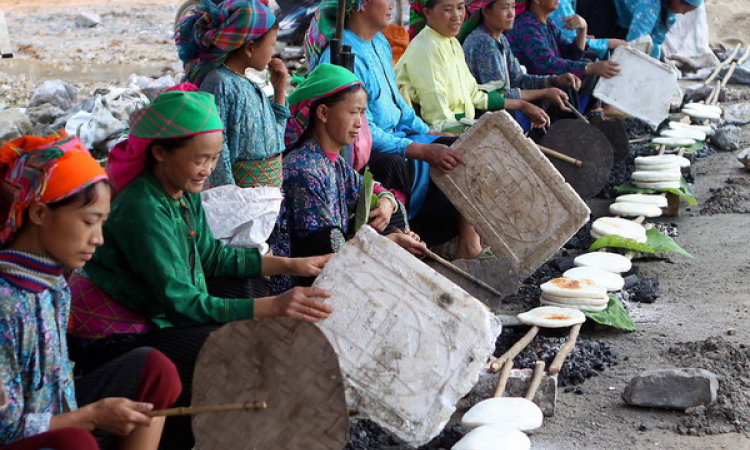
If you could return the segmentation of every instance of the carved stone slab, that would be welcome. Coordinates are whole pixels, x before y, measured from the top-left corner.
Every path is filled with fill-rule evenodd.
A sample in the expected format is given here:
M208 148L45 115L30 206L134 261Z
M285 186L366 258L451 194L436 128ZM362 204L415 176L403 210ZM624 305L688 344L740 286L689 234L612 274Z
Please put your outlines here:
M665 64L629 46L620 46L613 52L611 60L620 63L620 74L610 79L600 78L594 90L594 96L626 113L639 118L646 122L654 129L668 116L672 98L679 88L676 74Z
M416 448L438 435L450 418L459 399L469 392L476 382L501 330L500 323L485 306L397 245L365 226L329 261L312 286L332 291L332 297L326 301L335 309L331 316L318 324L329 339L337 353L347 386L347 403Z
M296 319L282 318L235 322L225 325L210 335L197 358L192 389L192 406L265 401L268 406L263 410L219 412L193 415L192 426L196 441L196 450L340 450L348 443L349 424L342 373L339 368L337 356L328 340L316 326Z
M453 144L452 148L464 157L466 164L458 166L448 174L432 169L431 178L465 218L475 225L484 245L489 245L497 257L507 257L516 268L519 276L524 279L546 261L587 222L590 211L584 202L531 140L525 137L520 127L508 114L503 111L484 115Z

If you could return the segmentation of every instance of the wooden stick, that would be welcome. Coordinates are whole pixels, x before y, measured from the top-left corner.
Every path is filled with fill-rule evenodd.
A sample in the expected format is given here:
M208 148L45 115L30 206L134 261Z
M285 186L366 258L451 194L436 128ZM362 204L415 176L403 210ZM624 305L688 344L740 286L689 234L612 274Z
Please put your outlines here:
M445 267L478 285L497 297L503 297L504 295L488 284L451 263L425 247L424 254Z
M725 87L731 77L738 66L742 65L750 54L750 46L744 50L742 57L732 63L726 73L723 77L720 85L722 88ZM718 94L716 99L718 102Z
M501 368L503 363L508 360L513 360L535 337L539 330L539 326L532 326L526 334L503 355L493 361L490 365L490 370L497 373Z
M582 324L576 324L570 330L567 341L561 348L549 368L549 373L553 375L559 373L566 358L575 347L576 341L581 328Z
M526 394L525 398L532 402L538 389L540 387L544 372L545 362L541 360L535 362L535 364L531 381Z
M564 105L571 110L571 111L577 118L582 120L586 123L590 123L588 119L576 108L567 100L564 100Z
M542 153L555 158L574 165L577 167L582 167L582 161L548 148L537 144Z
M730 63L736 56L742 46L740 42L725 60L720 62L708 78L703 82L707 85L710 84L718 75L722 68Z
M716 85L710 94L706 101L706 104L711 105L718 103L718 100L720 96L721 90L721 80L717 80Z
M231 404L216 405L192 407L183 407L159 410L148 412L145 415L149 417L165 417L180 416L207 413L242 410L255 410L267 408L267 403L263 401L259 402L250 402Z
M502 372L498 380L498 383L493 397L503 397L509 377L514 364L513 359L509 359L503 366Z

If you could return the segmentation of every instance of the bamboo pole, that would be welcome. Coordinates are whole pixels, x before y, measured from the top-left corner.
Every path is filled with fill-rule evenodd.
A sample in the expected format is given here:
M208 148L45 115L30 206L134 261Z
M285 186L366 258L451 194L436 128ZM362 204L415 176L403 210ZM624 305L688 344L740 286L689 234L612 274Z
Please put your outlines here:
M231 404L215 405L192 407L182 407L152 411L145 414L149 417L168 417L189 415L207 413L246 410L257 410L267 408L267 403L263 401L258 402L250 402Z

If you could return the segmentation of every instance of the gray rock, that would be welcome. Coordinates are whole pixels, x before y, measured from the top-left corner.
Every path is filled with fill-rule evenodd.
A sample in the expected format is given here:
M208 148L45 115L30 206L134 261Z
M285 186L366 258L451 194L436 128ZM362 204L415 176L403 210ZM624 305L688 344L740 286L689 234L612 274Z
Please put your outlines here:
M702 84L696 84L685 89L685 103L703 101L707 99L709 95L713 92L714 86L709 86ZM719 96L719 101L724 101L725 99L727 90L723 88Z
M716 129L711 141L715 146L724 151L730 151L739 149L741 140L741 129L737 126L733 125L729 125Z
M727 106L724 109L724 118L727 123L735 125L744 125L750 123L750 103L740 103Z
M26 113L33 124L43 124L47 125L52 124L67 113L58 107L48 103L46 103L39 106L27 109Z
M0 111L0 142L14 139L32 132L32 123L22 109L18 108L11 108Z
M66 83L62 80L54 80L50 81L46 81L39 85L35 90L28 107L33 107L48 103L65 111L71 108L75 103L78 89Z
M683 410L700 405L707 405L712 403L716 400L719 383L716 375L704 369L690 368L679 368L644 372L633 378L625 389L623 395L623 400L630 405L649 407L665 408Z
M102 22L101 18L98 14L90 12L86 12L77 14L74 20L76 26L83 28L90 28L94 27Z

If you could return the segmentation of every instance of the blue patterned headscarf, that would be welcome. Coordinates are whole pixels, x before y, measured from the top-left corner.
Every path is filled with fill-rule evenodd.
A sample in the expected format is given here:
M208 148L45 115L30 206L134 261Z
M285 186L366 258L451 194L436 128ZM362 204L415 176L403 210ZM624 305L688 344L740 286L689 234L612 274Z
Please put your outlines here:
M227 0L216 6L211 0L202 0L202 4L195 9L194 13L186 17L181 21L175 34L175 39L178 49L178 53L185 66L186 80L199 86L203 79L209 72L223 63L230 52L239 48L250 40L258 39L271 29L276 22L276 18L269 8L257 0Z

